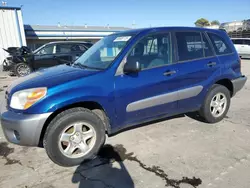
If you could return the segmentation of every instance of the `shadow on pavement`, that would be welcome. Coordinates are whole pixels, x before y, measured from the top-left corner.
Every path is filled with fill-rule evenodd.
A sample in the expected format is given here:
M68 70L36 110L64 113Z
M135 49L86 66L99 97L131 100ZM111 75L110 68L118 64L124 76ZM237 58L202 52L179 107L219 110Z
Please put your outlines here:
M180 178L182 179L177 179L169 178L168 174L159 166L152 165L150 166L145 164L137 158L137 156L132 152L129 153L122 145L115 145L114 147L110 145L105 145L100 151L97 158L91 161L84 163L77 168L72 178L72 183L79 183L79 188L134 188L134 184L132 179L123 162L125 160L137 163L138 167L135 168L139 167L149 172L162 179L165 183L165 187L180 188L182 184L190 185L188 186L195 188L202 184L202 180L200 178L192 177L193 178L185 177Z
M97 158L91 161L85 162L78 167L75 172L72 178L72 183L79 183L79 188L117 188L115 187L124 188L134 188L134 184L132 179L123 162L125 160L125 156L121 156L120 152L116 151L117 149L110 145L105 145L100 151Z
M185 114L186 116L194 120L196 120L200 122L206 123L203 117L200 116L198 112L189 112Z

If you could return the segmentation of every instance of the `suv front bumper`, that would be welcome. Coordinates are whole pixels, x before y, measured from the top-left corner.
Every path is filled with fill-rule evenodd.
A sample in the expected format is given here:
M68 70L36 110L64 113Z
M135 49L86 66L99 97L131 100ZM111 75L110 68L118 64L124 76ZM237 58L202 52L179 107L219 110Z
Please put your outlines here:
M240 77L234 80L232 80L233 86L233 96L239 91L242 89L245 84L247 80L247 77L243 76Z
M38 146L42 130L43 127L45 122L51 113L37 114L21 114L5 110L2 110L0 118L1 119L1 123L4 134L7 140L12 143L25 146Z

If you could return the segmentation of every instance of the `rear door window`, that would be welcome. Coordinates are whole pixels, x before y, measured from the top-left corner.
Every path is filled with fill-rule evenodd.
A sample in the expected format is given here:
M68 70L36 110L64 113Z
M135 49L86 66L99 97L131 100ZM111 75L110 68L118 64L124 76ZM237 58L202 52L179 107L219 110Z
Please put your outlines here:
M195 59L203 58L203 46L202 42L201 33L199 32L176 32L176 37L178 48L179 61L185 61Z
M72 44L57 44L56 49L56 53L59 54L65 54L66 53L67 54L71 52L71 48Z
M224 55L232 53L232 50L224 39L218 35L213 33L208 33L208 35L214 47L215 51L217 55Z
M202 33L203 43L204 54L206 58L207 57L214 56L214 54L211 46L210 43L209 43L207 38L204 33Z

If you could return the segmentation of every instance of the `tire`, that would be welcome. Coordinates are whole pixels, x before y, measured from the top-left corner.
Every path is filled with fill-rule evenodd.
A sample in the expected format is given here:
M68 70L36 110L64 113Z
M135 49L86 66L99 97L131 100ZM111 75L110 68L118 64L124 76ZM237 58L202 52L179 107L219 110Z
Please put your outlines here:
M205 122L210 123L216 123L222 120L226 115L230 106L230 102L231 98L229 90L224 86L216 84L212 86L208 93L200 110L199 113L202 118L204 118ZM221 104L224 102L218 102L223 100L224 97L226 101L224 105ZM217 103L217 96L220 99ZM218 111L215 113L211 113L214 112L217 110L217 109L218 107ZM214 101L212 104L212 100Z
M109 120L104 111L99 109L92 109L94 110L90 110L94 113L101 119L105 126L105 131L108 131L109 125Z
M31 73L32 71L31 67L25 63L19 63L15 65L14 68L14 72L18 77L22 77L27 75Z
M91 160L95 158L100 149L103 145L106 138L104 124L100 118L96 114L89 110L84 108L73 108L62 112L55 117L50 123L44 135L43 144L49 158L55 163L61 166L65 166L66 167L78 165L87 160ZM62 136L64 132L70 130L73 128L66 129L74 124L72 133L65 133L71 135L76 136L77 132L74 126L80 125L78 124L82 124L85 126L81 126L81 132L83 127L87 126L92 127L88 130L93 129L95 134L94 135L89 143L91 150L84 154L79 148L80 154L74 154L78 152L78 147L76 150L71 156L67 156L66 151L70 144L74 145L78 145L83 143L88 146L87 141L84 141L84 133L89 132L82 132L80 138L76 137L75 140L71 140L73 136L70 136L69 142L66 142L66 146L64 146L65 142L61 141ZM79 141L81 143L75 143ZM92 139L94 139L93 144Z

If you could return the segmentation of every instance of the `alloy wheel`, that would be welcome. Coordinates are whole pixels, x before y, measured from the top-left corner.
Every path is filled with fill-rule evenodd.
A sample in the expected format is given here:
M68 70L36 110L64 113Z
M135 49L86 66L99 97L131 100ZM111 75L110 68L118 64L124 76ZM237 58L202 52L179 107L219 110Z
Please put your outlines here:
M78 122L73 124L66 127L62 132L59 137L59 143L58 141L59 148L63 155L64 155L70 158L77 158L85 156L94 147L96 140L96 133L93 127L89 123L85 122Z
M17 72L22 78L22 76L26 76L27 75L31 73L29 72L31 72L29 67L27 65L23 64L21 66L20 64L17 68Z
M217 93L212 99L210 105L210 111L213 116L217 118L221 116L225 111L227 106L227 99L225 95L226 94L221 93Z

